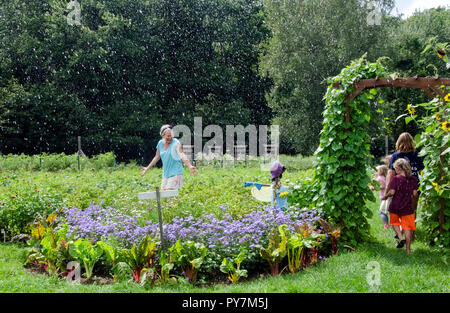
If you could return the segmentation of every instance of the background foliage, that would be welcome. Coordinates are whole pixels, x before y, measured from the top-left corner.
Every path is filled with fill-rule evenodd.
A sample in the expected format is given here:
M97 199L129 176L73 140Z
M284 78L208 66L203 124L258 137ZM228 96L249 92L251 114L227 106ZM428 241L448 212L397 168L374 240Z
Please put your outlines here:
M64 0L6 0L0 8L0 153L36 154L40 151L71 154L76 152L76 136L82 135L84 153L94 155L114 150L120 160L150 158L159 137L158 132L161 123L184 124L192 129L194 116L202 116L204 124L237 125L278 123L281 127L281 152L311 155L318 148L327 78L337 75L340 69L367 52L369 62L381 56L389 56L382 62L390 72L397 72L400 76L445 74L449 70L433 56L420 53L426 45L429 37L435 37L438 42L449 42L449 9L431 9L404 19L387 14L393 9L394 0L380 0L381 19L379 24L371 25L368 19L373 10L368 1L224 0L110 0L80 0L82 26L69 26L65 17L70 13ZM425 101L424 94L409 90L393 89L383 92L384 103L372 108L370 125L371 151L377 157L384 154L384 137L389 135L391 153L396 137L404 130L416 135L418 126L394 119L403 112L404 104Z

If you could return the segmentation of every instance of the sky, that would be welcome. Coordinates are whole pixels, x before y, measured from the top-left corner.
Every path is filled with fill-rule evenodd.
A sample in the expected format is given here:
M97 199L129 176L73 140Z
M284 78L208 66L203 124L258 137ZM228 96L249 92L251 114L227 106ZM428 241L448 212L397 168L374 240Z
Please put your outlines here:
M395 0L396 6L393 13L397 15L395 11L397 9L399 14L403 14L403 17L406 18L410 16L414 13L416 9L421 11L425 9L432 8L440 6L448 6L450 9L450 0Z

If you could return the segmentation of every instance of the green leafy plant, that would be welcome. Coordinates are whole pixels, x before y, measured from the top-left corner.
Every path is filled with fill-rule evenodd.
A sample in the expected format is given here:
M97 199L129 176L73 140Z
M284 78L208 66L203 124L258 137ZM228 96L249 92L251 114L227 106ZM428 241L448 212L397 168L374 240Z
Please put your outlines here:
M272 229L268 237L268 245L266 248L259 246L260 254L264 259L268 261L270 268L271 274L276 277L279 273L279 264L287 254L287 240L286 231L287 225L282 224L276 229Z
M86 279L90 279L92 277L93 271L95 265L103 254L103 250L101 246L97 243L93 244L92 242L85 240L78 240L70 244L69 249L70 255L77 260L83 263L85 270Z
M245 250L241 247L240 253L235 257L233 261L230 260L226 258L224 258L220 267L220 271L226 274L228 274L228 278L234 285L238 282L241 277L247 277L247 270L241 269L240 268L241 263L242 263L245 258Z
M179 239L175 244L169 248L170 257L176 265L180 266L184 272L184 277L190 281L188 282L195 282L197 279L197 274L202 264L207 253L207 249L206 246L200 243L191 241L181 242Z
M432 243L442 247L450 247L450 218L450 208L448 204L450 197L450 173L449 169L450 159L450 149L449 145L450 133L450 123L449 119L450 107L450 93L448 87L442 86L439 91L440 96L435 98L428 102L422 103L415 105L407 104L407 113L401 115L396 119L405 118L405 123L408 124L412 121L416 122L422 132L415 137L416 147L421 149L419 156L424 157L424 163L425 167L421 175L421 181L419 189L421 194L419 199L422 205L420 214L424 220L423 224L428 238ZM448 59L448 43L442 43L436 42L436 37L429 38L429 43L421 53L424 53L433 48L433 53L436 52L437 56L447 63L447 67L450 67ZM421 108L423 110L415 110Z
M53 192L47 189L39 189L36 185L23 180L14 179L14 182L0 192L0 228L5 229L11 237L19 234L28 232L27 225L35 220L36 213L42 216L46 216L50 214L62 205L62 200L60 196Z
M167 283L172 278L174 278L173 281L176 281L175 275L170 275L171 270L175 267L174 266L173 259L172 261L169 254L163 251L160 255L159 262L161 269L160 273L161 272L160 276L162 283Z
M145 267L150 265L151 260L155 253L156 247L157 246L156 242L152 241L151 237L146 236L136 244L129 249L122 249L122 253L123 257L125 263L127 263L132 273L134 281L140 284L141 280L141 272Z
M307 179L297 180L292 188L291 187L292 191L288 193L288 201L290 205L300 208L312 208L316 207L316 204L319 199L320 186L317 180L309 178Z
M366 200L375 201L375 197L368 187L370 179L366 170L367 159L370 155L370 138L367 130L370 119L370 103L376 95L376 90L372 89L361 93L354 99L347 103L347 96L354 91L353 83L360 79L381 78L388 76L385 70L380 63L368 63L363 55L361 59L354 61L348 66L342 70L340 74L328 80L329 87L325 96L325 106L322 132L320 138L320 145L316 152L317 164L315 175L320 187L318 194L317 206L323 209L327 219L332 219L342 226L342 240L353 244L368 240L369 226L367 219L373 214L366 205Z
M34 223L31 223L31 229L32 239L27 244L32 247L29 251L27 258L26 264L31 264L41 266L50 274L56 274L66 269L64 267L69 257L69 244L66 237L67 229L67 225L63 225L62 227L58 227L59 221L57 213L53 213L44 218L40 214L36 214L36 218Z
M104 241L100 241L96 244L102 248L106 257L107 262L110 263L111 267L111 275L113 278L115 282L119 280L119 275L117 275L118 269L118 265L120 261L121 257L120 251L116 243L108 243Z

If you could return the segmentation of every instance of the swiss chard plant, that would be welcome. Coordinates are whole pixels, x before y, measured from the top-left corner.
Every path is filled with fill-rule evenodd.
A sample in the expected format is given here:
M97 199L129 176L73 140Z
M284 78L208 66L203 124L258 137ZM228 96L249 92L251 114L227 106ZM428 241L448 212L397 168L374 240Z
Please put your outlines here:
M341 229L339 226L334 223L326 221L320 218L318 220L321 225L327 234L329 234L331 238L332 252L333 254L337 254L338 252L337 239L340 237Z
M269 263L271 274L276 277L279 273L279 265L284 258L287 254L287 243L288 239L286 235L286 231L287 225L283 224L278 227L278 229L272 229L269 234L268 239L268 246L264 248L260 246L260 255Z
M59 221L57 218L57 213L53 213L44 218L40 214L36 214L34 223L31 223L31 229L32 239L27 243L31 248L28 254L26 263L41 266L50 274L56 274L64 270L65 263L69 258L69 245L66 237L67 229L67 225L59 226Z
M238 282L241 277L247 277L247 270L243 269L240 268L241 263L244 261L245 257L245 251L241 246L240 253L233 259L235 260L230 260L226 258L224 258L220 267L220 271L226 274L228 274L228 278L234 285Z
M312 249L317 249L320 244L325 237L325 234L320 234L316 232L314 227L304 224L300 226L296 224L294 233L288 232L287 250L288 262L288 268L291 273L295 273L312 263L315 262L315 257L313 254L312 262L309 254Z
M134 281L140 284L141 280L141 273L144 268L149 265L155 253L156 248L157 244L148 236L147 236L142 239L136 244L129 249L122 249L122 253L123 257L125 263L127 263L132 273Z
M121 260L121 255L120 250L117 244L115 243L110 242L108 243L104 241L100 241L96 243L103 249L106 260L111 266L111 277L112 275L114 282L118 281L118 277L117 273L119 265L119 263Z
M94 244L90 241L86 240L77 240L77 241L70 243L69 250L70 255L81 263L83 264L85 271L85 275L88 280L92 277L93 271L95 265L99 260L103 253L103 249L98 243L98 242Z
M197 279L197 274L206 256L207 252L206 246L200 243L191 241L181 242L179 239L175 244L169 248L170 256L174 263L180 266L184 272L185 278L189 280L189 282L195 282Z
M171 275L170 272L173 270L174 266L173 260L171 259L169 254L163 251L160 255L159 261L160 267L160 279L162 283L168 283L171 279L176 282L176 280L177 280L175 275Z

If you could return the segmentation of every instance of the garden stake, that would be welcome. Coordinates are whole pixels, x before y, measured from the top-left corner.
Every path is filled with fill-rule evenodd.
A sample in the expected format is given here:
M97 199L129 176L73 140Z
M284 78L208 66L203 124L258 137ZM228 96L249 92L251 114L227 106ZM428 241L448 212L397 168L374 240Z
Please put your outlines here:
M161 246L163 251L165 250L165 246L163 233L162 220L161 206L160 195L159 187L156 187L156 192L158 212L159 222L160 234L161 242Z
M164 251L165 249L165 244L164 240L162 223L161 202L161 198L164 198L178 196L178 190L166 190L160 191L160 187L156 187L156 192L149 192L139 193L138 195L138 199L141 200L155 199L156 197L157 203L158 212L159 220L159 226L160 230L161 246Z

